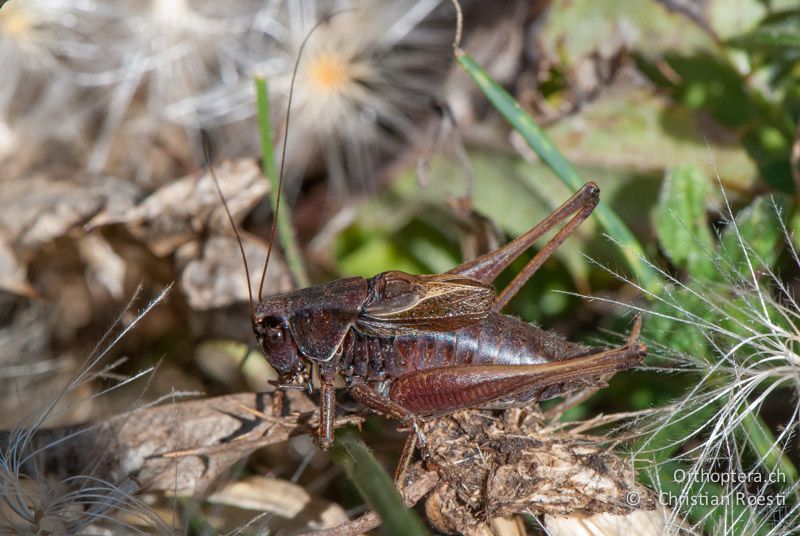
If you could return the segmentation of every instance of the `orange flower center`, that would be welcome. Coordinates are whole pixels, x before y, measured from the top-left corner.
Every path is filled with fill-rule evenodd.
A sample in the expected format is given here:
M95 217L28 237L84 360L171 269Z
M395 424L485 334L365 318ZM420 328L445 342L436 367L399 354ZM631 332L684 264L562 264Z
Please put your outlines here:
M17 37L25 34L31 26L31 21L21 9L15 9L10 5L4 7L0 12L0 32L1 32L13 37Z
M348 65L341 58L331 54L324 54L313 59L310 71L311 78L314 84L319 86L322 90L335 91L339 90L346 84L348 77Z

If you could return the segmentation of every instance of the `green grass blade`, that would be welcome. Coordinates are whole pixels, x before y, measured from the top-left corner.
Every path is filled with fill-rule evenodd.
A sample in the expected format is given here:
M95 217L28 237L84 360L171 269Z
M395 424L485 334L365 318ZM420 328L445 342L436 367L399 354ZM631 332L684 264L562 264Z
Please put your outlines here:
M797 483L798 475L797 469L789 458L779 447L772 432L760 416L747 412L742 417L741 423L747 442L761 461L760 465L768 472L775 474L775 480L781 487L790 489Z
M752 517L753 512L735 498L721 486L715 483L690 480L686 482L676 482L674 478L676 474L689 475L689 467L675 461L671 461L657 466L657 476L643 471L639 480L660 491L660 502L673 507L683 505L688 511L689 518L703 525L707 534L721 534L720 529L725 526L724 534L746 534L754 536L770 536L772 525L769 520Z
M334 460L345 469L347 476L354 484L363 498L379 515L383 522L382 528L386 534L401 536L424 535L428 534L419 518L406 507L392 480L352 428L344 428L336 431L336 441L331 453Z
M503 88L493 80L472 57L458 50L456 55L459 62L475 82L487 98L523 137L528 144L568 187L577 190L587 182L565 158L535 122ZM644 261L644 253L641 246L627 227L611 209L601 201L593 213L606 232L619 243L623 254L632 270L646 290L656 293L661 289L662 283L656 272Z
M783 49L796 50L800 49L800 34L797 28L786 27L784 28L774 28L760 29L748 34L732 39L727 43L735 47L744 48L753 51L761 49Z
M259 130L261 136L262 146L263 168L272 186L271 200L273 212L277 212L277 232L287 260L288 266L296 285L301 288L309 286L309 281L291 223L290 211L284 197L281 198L281 204L279 212L276 203L279 184L279 176L275 160L270 117L270 107L266 79L255 77Z
M645 449L645 453L637 458L636 465L640 476L639 480L661 493L662 504L673 502L672 506L682 505L689 518L695 522L702 523L709 534L713 534L715 527L734 525L741 532L728 532L732 534L742 533L749 514L744 505L730 499L725 489L713 482L703 482L701 478L679 482L675 480L679 469L684 475L689 474L692 467L671 458L683 443L682 438L687 438L693 430L701 428L703 424L715 418L719 408L717 404L712 403L671 422L649 437L644 442L640 441L637 447ZM759 519L764 529L748 532L759 535L768 533L769 524L767 520Z

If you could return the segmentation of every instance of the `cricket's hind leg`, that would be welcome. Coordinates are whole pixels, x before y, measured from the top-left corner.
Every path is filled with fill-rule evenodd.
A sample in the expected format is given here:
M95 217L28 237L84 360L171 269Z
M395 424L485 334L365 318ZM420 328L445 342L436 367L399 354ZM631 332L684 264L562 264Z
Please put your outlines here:
M364 384L362 388L351 391L355 398L379 413L400 419L411 424L413 429L407 438L395 472L395 482L402 490L407 469L418 443L422 454L426 457L426 444L418 423L419 416L444 415L465 409L483 407L499 401L514 403L557 394L565 390L586 385L586 378L600 378L640 364L646 352L646 346L635 341L635 335L626 346L567 360L535 365L460 365L417 371L392 380L388 398ZM440 466L440 473L448 470Z
M389 399L394 403L417 415L442 415L464 409L482 407L494 402L511 400L517 397L525 401L543 397L548 398L569 390L603 381L604 376L639 365L646 354L646 346L635 341L622 347L565 360L531 365L459 365L416 371L393 380L389 390Z
M505 268L538 240L543 235L570 216L574 215L555 236L548 241L498 297L493 309L499 312L537 270L592 212L599 202L599 189L595 183L589 182L559 207L533 228L501 248L453 268L448 273L458 274L475 278L490 285Z
M362 380L355 380L350 386L350 394L355 400L379 414L387 417L396 419L411 429L404 445L402 454L395 471L394 480L401 490L407 468L418 444L423 451L426 444L425 438L418 421L418 416L414 413L396 402L384 396Z

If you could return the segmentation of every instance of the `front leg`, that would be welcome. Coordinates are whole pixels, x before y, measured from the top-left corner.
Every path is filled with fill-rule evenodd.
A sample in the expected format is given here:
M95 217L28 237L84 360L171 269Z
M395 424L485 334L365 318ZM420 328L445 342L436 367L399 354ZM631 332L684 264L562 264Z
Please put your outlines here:
M333 368L325 370L320 370L321 384L320 419L317 436L317 440L319 447L323 450L329 450L333 443L335 410L336 401L335 398L335 370Z

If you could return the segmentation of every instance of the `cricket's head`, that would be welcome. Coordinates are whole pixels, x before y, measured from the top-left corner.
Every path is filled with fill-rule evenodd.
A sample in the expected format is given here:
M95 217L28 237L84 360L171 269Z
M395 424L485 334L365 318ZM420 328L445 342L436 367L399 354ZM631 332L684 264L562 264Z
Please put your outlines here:
M279 384L286 386L295 386L307 389L311 388L311 368L310 363L301 353L289 327L287 316L280 302L273 303L269 298L259 303L254 308L252 320L253 331L262 352L268 362L279 375Z

